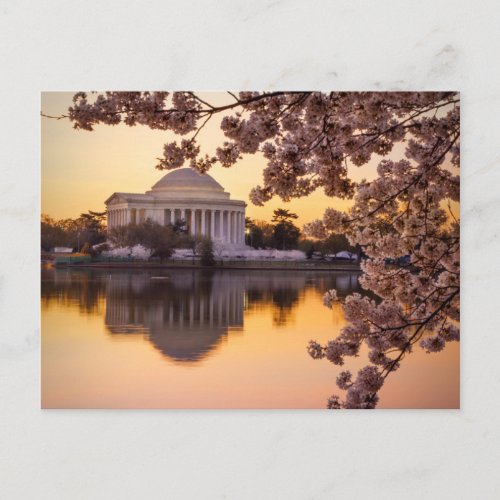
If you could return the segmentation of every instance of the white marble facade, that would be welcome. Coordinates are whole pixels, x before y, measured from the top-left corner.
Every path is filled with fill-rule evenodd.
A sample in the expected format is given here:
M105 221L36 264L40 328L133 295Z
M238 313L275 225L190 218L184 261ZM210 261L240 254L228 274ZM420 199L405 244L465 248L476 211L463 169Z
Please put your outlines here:
M188 231L191 235L202 236L208 236L214 241L218 241L230 246L243 246L245 230L245 208L247 204L243 201L230 199L230 194L224 191L223 187L208 174L200 174L190 168L182 168L168 173L157 182L150 190L143 194L117 192L112 194L105 202L108 213L108 230L113 228L131 223L139 223L149 219L163 225L172 224L180 220L184 220Z

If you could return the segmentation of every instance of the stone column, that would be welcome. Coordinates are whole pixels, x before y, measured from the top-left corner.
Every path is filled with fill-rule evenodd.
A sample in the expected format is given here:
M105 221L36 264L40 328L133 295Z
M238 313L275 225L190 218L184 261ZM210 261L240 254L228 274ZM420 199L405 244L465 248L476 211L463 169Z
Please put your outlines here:
M191 210L191 235L194 236L196 235L196 211L193 207Z
M186 221L186 211L185 209L181 209L181 219L185 221Z
M212 240L213 241L215 237L215 212L212 208L210 211L210 236Z
M218 237L223 241L224 241L223 224L223 209L219 210L219 230Z
M241 218L242 222L241 233L240 232L241 238L241 242L244 246L245 242L245 216L244 212L241 212Z
M236 219L234 210L232 210L231 213L231 243L233 244L235 243L236 227Z
M236 220L235 213L234 211L231 211L231 243L234 244L235 242L236 229L235 224Z
M236 213L237 225L237 233L236 242L239 244L241 244L241 214L238 210Z
M201 234L202 236L206 236L206 211L205 209L201 209Z
M236 213L237 226L236 243L240 244L241 242L240 236L241 228L241 222L240 213L238 210Z
M234 243L237 244L238 242L238 212L236 211L234 211Z
M245 232L245 222L244 213L242 212L240 212L240 219L241 223L240 230L240 242L243 246L245 242L245 240L244 242Z
M170 223L173 225L175 222L175 209L171 208L170 209Z
M235 211L236 219L236 243L239 244L241 243L240 232L241 234L241 220L240 213L238 210L236 213Z

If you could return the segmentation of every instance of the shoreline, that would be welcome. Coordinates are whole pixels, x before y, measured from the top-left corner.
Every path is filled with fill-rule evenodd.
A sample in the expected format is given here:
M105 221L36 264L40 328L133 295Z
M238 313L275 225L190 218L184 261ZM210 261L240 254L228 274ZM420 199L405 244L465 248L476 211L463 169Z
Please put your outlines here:
M53 264L53 268L90 268L105 269L109 268L118 269L186 269L209 270L250 270L260 271L264 270L299 271L323 271L362 272L359 265L355 264L348 265L344 264L335 265L315 264L310 263L304 264L277 262L274 265L269 263L254 262L227 262L223 265L217 264L213 266L205 266L195 263L183 261L175 264L171 262L166 263L128 262L61 263Z

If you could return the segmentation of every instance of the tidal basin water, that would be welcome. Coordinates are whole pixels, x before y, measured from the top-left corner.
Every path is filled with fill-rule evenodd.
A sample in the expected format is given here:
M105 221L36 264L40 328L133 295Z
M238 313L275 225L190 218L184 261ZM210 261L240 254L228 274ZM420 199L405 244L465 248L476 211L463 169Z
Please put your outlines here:
M210 271L183 269L169 270L92 270L91 269L42 269L41 298L42 343L41 358L41 395L43 408L324 408L328 397L334 393L341 394L334 382L340 370L349 369L354 373L367 364L367 350L363 348L358 358L348 358L344 367L338 367L325 360L312 360L305 349L310 338L323 343L335 337L345 323L341 307L336 306L331 310L322 305L322 296L327 289L335 288L340 296L362 291L358 284L359 273L314 271ZM405 358L400 369L389 376L380 394L379 408L459 408L459 344L453 343L439 354L427 354L419 348Z

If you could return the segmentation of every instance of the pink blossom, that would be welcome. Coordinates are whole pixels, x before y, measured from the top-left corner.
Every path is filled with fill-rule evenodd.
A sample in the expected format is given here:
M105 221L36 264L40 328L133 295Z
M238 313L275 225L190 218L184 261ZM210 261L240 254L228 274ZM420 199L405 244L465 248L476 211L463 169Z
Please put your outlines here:
M323 297L323 304L331 309L334 303L338 300L337 293L335 289L331 289L326 292Z
M351 381L352 376L351 372L347 371L342 371L338 376L336 380L337 386L341 389L345 390L349 388L350 387L352 382Z
M421 347L429 353L442 351L445 346L445 341L442 336L436 335L437 336L432 336L422 340L420 343Z
M460 163L460 104L457 92L242 92L232 96L229 106L210 105L192 92L134 92L76 93L67 115L77 129L92 130L98 124L115 125L122 122L129 126L141 125L187 137L165 145L157 169L172 169L187 164L203 173L217 163L230 168L245 154L261 153L266 161L261 183L250 192L251 203L261 206L276 196L285 201L308 195L319 188L332 198L353 200L351 206L343 212L334 207L326 210L321 220L312 221L304 226L305 233L321 239L332 233L345 233L351 245L359 245L367 258L363 263L360 285L377 300L354 294L345 299L343 307L348 324L337 337L323 346L313 341L308 347L309 354L316 359L325 357L339 366L350 356L357 356L362 342L369 348L370 370L361 372L349 388L343 403L335 396L328 404L333 407L372 408L377 404L377 390L380 380L398 367L405 354L418 344L429 352L439 352L448 342L459 340L460 298L460 223L451 205L460 199L459 169ZM202 151L197 141L205 123L216 115L220 115L220 126L226 140L213 151ZM365 167L370 162L377 162L376 176L358 181L353 179L352 170ZM330 308L336 297L326 295L324 304ZM403 151L400 158L395 157L395 151Z
M324 357L324 352L322 346L318 343L314 341L311 340L308 345L307 349L310 356L314 359L320 359Z

